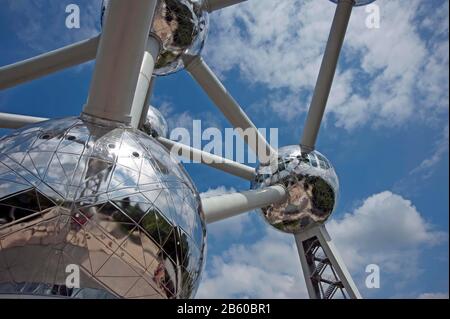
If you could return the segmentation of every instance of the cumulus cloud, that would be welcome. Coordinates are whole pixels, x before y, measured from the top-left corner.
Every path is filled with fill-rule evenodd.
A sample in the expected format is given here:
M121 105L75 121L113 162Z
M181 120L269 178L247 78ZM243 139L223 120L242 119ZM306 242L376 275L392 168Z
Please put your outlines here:
M249 224L251 219L251 213L246 213L235 216L219 222L213 223L208 225L208 235L214 239L221 239L227 237L232 236L232 238L238 238L242 235L246 228ZM201 198L207 198L220 195L226 194L233 193L237 191L234 187L228 188L224 186L218 186L220 187L212 188L208 189L207 191L200 194Z
M357 272L362 270L368 264L378 264L384 273L396 274L404 279L417 276L420 272L420 251L424 248L438 244L445 240L445 233L436 231L422 216L410 201L389 191L385 191L374 195L366 199L360 207L340 219L330 221L327 227L349 268L349 269Z
M365 125L376 127L400 126L413 119L433 123L448 112L448 15L441 12L448 12L448 1L440 1L438 8L417 0L408 2L407 6L400 0L378 0L377 4L381 10L381 29L370 29L366 27L367 12L361 8L354 9L341 60L329 101L327 116L335 125L349 130ZM215 13L212 19L213 31L206 49L207 58L216 69L225 76L228 71L237 68L245 80L251 84L261 84L266 86L269 96L285 96L284 102L280 103L279 99L266 99L260 104L286 121L296 121L300 115L306 111L317 76L335 7L332 3L308 0L276 1L261 0L252 1ZM298 110L294 114L285 110Z
M364 281L363 277L366 265L375 263L379 265L383 276L395 276L396 281L417 279L420 274L420 262L421 252L424 248L441 243L444 239L446 234L435 230L428 224L410 201L388 190L371 196L352 212L344 215L341 219L333 220L327 224L327 228L360 289L363 290ZM208 266L198 293L198 298L208 297L217 298L306 298L307 294L293 237L268 228L267 231L261 239L250 244L235 244L220 255L213 256L212 263Z
M221 255L212 257L212 264L208 266L196 298L307 298L307 293L303 278L300 276L301 270L294 242L293 237L271 231L266 234L260 241L250 245L235 245Z

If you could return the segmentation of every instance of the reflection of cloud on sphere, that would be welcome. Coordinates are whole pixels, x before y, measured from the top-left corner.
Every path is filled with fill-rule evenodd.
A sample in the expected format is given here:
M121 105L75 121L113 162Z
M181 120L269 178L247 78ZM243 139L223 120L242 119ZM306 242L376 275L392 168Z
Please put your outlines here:
M0 154L0 293L81 298L104 298L115 297L138 298L189 298L195 294L203 265L206 230L197 190L184 170L159 143L139 131L119 127L112 129L77 117L43 122L17 131L1 139ZM66 287L66 267L69 263L80 266L81 278L79 289Z
M166 138L168 138L169 134L169 129L168 124L166 120L159 110L154 107L150 105L147 113L146 118L141 129L144 132L149 135L154 137L159 136Z

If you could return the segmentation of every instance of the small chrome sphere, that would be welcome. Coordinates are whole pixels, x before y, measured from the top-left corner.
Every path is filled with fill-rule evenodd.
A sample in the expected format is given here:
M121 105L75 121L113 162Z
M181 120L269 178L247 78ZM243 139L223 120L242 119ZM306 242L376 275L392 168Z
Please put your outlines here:
M376 0L353 0L355 4L353 5L356 6L362 6L367 5L375 1ZM341 0L329 0L334 3L337 3Z
M164 117L160 111L154 107L150 105L146 117L146 119L141 128L142 131L151 136L155 137L159 136L167 138L169 134L168 124Z
M66 118L48 121L24 128L0 139L0 295L37 297L96 298L188 298L193 296L198 286L204 261L206 228L198 192L183 168L162 145L140 131L125 127L112 128L95 119ZM68 274L79 273L79 287L71 287L67 282Z
M154 74L160 76L174 73L184 68L184 63L182 60L182 54L193 56L200 54L206 40L209 23L208 13L204 8L204 0L160 0L157 6L151 31L154 34L161 40L162 46L161 51L155 65ZM104 13L108 4L109 0L104 0L102 11L102 22Z
M339 194L339 185L338 178L332 165L321 153L314 151L307 154L302 154L300 146L289 146L278 149L278 166L275 170L272 166L261 166L257 167L257 175L251 186L253 190L279 184L284 185L288 191L288 198L286 202L279 204L275 204L262 209L262 214L267 222L278 230L289 233L298 233L314 225L321 224L325 222L332 213L336 205Z
M207 11L203 9L203 4L204 0L165 0L159 2L155 15L152 31L160 38L163 47L155 66L154 74L159 75L167 75L178 71L185 67L181 58L183 54L193 55L198 55L203 48L207 34L209 21Z

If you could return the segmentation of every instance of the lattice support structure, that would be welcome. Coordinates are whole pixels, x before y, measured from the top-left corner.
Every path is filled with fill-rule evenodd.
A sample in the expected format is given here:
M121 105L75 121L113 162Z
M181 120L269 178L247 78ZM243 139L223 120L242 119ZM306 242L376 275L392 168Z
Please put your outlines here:
M295 236L306 285L311 299L325 299L342 298L347 299L349 298L358 299L362 298L360 294L325 228L321 226L309 230Z

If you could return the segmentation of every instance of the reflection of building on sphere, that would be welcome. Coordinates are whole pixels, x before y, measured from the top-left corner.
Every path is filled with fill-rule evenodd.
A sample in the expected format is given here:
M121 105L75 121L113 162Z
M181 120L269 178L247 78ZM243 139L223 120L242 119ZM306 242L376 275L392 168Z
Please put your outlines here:
M159 110L154 107L150 105L147 113L145 121L142 126L141 130L147 134L154 137L160 136L166 138L168 137L169 133L169 129L168 124L164 117Z
M155 74L160 75L166 75L177 71L184 67L181 57L182 54L196 55L199 54L203 47L207 32L208 22L207 12L201 9L203 1L187 0L165 0L160 2L156 12L152 30L161 40L163 44L163 48L157 61L155 68Z
M193 296L197 288L203 264L206 231L204 219L197 190L180 164L154 139L134 129L122 127L111 129L92 119L69 118L49 121L26 127L2 138L0 151L0 293L14 295L63 296L77 298L107 298L112 297L141 298L188 298ZM80 288L66 287L66 266L70 264L79 265L81 275Z
M194 55L198 55L203 48L207 36L209 20L208 19L208 13L202 9L203 4L203 0L160 0L156 9L153 25L151 31L161 40L162 46L160 54L156 62L154 73L156 75L167 75L181 70L184 66L181 56L184 54ZM105 0L104 5L103 12L109 1Z
M337 201L339 189L338 179L333 167L330 163L323 155L316 151L303 155L299 146L288 146L278 149L278 167L275 171L271 166L259 166L257 169L257 176L255 180L252 184L253 189L261 188L278 184L284 185L288 191L288 200L284 203L272 205L261 210L263 215L270 224L281 231L291 233L298 233L307 228L314 225L324 223L334 210Z

